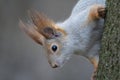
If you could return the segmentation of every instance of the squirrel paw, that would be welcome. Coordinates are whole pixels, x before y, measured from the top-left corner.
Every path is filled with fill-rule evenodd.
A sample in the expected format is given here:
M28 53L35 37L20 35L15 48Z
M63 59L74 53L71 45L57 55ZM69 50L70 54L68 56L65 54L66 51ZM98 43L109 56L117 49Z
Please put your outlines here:
M102 18L106 18L105 17L106 10L105 7L98 7L98 16Z
M96 19L105 18L106 10L104 6L97 4L96 4L92 6L90 12L90 19L95 20Z
M96 74L97 76L96 70L92 75L91 80L96 80Z

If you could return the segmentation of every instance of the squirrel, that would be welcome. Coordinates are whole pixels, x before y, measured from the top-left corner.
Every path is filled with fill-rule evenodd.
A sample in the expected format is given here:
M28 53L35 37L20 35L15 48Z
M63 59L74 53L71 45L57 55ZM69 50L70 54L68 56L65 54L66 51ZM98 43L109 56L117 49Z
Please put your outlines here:
M36 11L29 11L29 14L32 22L30 23L25 23L20 20L20 27L36 42L42 46L43 46L46 52L48 61L52 68L62 67L69 59L73 54L81 55L82 56L89 60L93 65L94 67L94 71L96 71L98 66L99 58L99 52L101 44L101 39L103 30L105 14L105 1L107 0L79 0L78 2L73 9L71 14L69 18L62 22L58 22L56 23L43 14Z

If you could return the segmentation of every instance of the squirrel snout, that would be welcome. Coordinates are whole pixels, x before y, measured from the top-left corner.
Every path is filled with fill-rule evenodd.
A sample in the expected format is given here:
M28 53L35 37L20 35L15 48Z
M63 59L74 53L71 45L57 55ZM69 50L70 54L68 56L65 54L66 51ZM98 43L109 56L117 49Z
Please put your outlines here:
M55 68L59 67L57 64L52 64L52 68Z
M48 61L50 65L52 68L56 68L59 67L59 64L53 61L52 63L52 61Z
M62 66L63 65L58 62L49 62L50 66L53 68L57 68Z

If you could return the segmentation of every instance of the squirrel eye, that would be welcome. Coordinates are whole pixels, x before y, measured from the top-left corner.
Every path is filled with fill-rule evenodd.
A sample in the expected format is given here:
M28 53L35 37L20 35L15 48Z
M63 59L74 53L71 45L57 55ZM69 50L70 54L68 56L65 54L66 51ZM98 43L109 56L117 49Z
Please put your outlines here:
M57 47L58 46L54 45L53 44L52 49L54 52L57 51Z

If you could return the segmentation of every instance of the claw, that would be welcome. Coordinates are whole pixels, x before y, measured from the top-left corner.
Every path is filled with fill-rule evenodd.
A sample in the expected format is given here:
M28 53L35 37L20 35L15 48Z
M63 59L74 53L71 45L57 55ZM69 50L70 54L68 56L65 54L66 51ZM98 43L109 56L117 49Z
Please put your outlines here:
M106 10L105 7L99 7L98 9L98 13L99 17L104 18L105 18L106 14Z
M96 80L96 73L97 75L96 70L92 75L91 80Z

